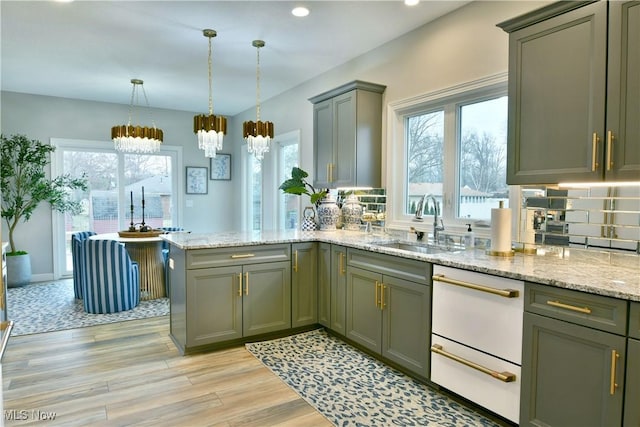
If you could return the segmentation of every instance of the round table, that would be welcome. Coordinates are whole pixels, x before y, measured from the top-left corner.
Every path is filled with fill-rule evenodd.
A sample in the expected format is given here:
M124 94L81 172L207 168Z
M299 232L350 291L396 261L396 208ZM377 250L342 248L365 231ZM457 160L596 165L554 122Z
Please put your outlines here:
M137 262L139 266L140 276L140 296L141 300L148 300L160 298L166 296L165 290L164 265L162 254L162 239L159 237L121 237L116 233L105 233L88 237L93 240L115 240L124 244L132 260Z

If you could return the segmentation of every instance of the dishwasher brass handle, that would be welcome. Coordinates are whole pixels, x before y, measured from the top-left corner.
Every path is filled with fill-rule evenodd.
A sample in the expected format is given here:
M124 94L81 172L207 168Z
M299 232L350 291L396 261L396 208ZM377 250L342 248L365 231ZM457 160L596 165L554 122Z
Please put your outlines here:
M582 313L587 314L591 314L592 310L588 307L579 307L563 303L559 301L553 301L549 300L546 302L548 306L549 305L556 307L565 309Z
M599 138L596 132L594 132L592 138L592 163L591 167L592 171L596 171L599 165L598 166L597 157L597 146L599 142Z
M618 385L615 380L616 375L617 361L618 361L619 355L616 350L612 350L611 355L611 363L610 386L610 395L614 395L617 387L618 387Z
M607 154L606 165L607 171L611 170L613 166L613 162L612 155L614 137L612 131L608 131L607 134Z
M231 258L234 259L250 258L255 256L255 254L249 253L245 254L235 254L231 255Z
M473 362L456 355L448 352L444 350L442 345L437 344L433 344L431 348L431 352L438 354L486 374L501 381L506 382L512 382L516 380L516 375L512 373L506 372L499 372L495 371Z
M448 278L446 278L444 274L437 274L432 276L433 280L453 285L467 288L496 295L507 298L515 298L519 297L519 291L512 289L499 289L471 283Z
M295 250L294 255L294 261L293 270L294 272L298 272L298 250Z

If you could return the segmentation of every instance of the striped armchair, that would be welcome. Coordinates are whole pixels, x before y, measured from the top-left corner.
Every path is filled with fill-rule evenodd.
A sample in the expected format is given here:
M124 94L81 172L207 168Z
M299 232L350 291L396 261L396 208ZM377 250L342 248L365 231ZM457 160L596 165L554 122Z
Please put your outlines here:
M82 231L71 234L71 243L72 263L73 273L74 295L76 299L82 299L82 283L84 264L83 258L81 253L82 249L81 242L96 234L94 231Z
M84 273L83 300L85 312L97 314L112 313L134 309L140 302L140 284L138 264L132 261L123 244L113 240L87 240L82 243L85 265Z
M169 243L163 240L162 245L162 255L164 267L165 285L165 293L168 298L170 295L170 287L168 266L169 252ZM181 227L161 227L158 229L168 232L182 232L185 230Z

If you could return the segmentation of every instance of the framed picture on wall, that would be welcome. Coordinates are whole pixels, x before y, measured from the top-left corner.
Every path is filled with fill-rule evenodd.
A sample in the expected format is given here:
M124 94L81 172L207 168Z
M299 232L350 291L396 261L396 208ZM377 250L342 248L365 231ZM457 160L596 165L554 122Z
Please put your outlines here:
M210 180L231 180L231 154L222 154L218 153L215 157L210 158Z
M207 167L198 167L186 166L186 194L208 194L207 171Z

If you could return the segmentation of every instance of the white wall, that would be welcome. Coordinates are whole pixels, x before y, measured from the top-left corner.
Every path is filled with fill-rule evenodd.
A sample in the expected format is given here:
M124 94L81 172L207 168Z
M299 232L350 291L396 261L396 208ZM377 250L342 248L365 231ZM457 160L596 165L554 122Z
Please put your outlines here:
M300 129L301 141L301 168L313 173L312 108L309 98L355 79L387 85L382 104L407 98L506 71L508 56L508 35L494 25L500 22L544 5L549 1L478 1L468 5L326 73L274 98L262 102L262 118L274 122L277 135ZM128 106L3 92L0 101L2 134L25 133L28 137L45 141L54 138L109 140L110 127L127 119ZM182 208L183 226L187 229L204 232L240 229L242 225L236 208L242 206L240 150L245 149L241 136L242 121L255 119L255 107L229 119L224 151L233 154L232 181L209 181L209 194L184 196L184 201L193 200L193 208ZM51 250L41 250L51 247L51 217L48 207L42 205L27 226L19 230L16 238L19 246L32 253L33 275L52 273L53 269ZM208 162L197 148L192 129L192 112L153 109L153 118L164 131L166 144L183 146L184 166L208 166ZM386 133L386 108L380 113L383 126L383 178L385 173ZM269 162L265 162L264 182L273 182ZM272 211L274 200L268 199L263 201L263 209Z

